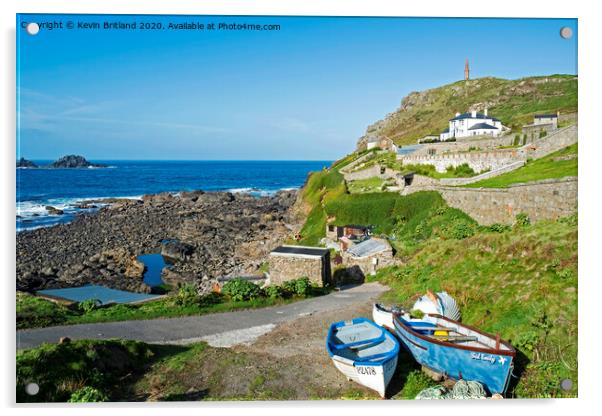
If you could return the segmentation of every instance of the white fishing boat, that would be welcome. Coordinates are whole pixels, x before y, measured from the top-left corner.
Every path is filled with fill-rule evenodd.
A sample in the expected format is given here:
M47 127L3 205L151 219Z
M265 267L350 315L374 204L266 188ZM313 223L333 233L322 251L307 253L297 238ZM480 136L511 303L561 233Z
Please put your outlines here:
M381 304L376 303L373 306L372 316L375 323L381 326L390 330L394 333L395 329L393 318L394 314L396 313L404 315L407 320L414 322L419 322L422 320L411 318L407 312L395 306L391 307L387 307Z
M413 306L413 310L419 310L426 314L436 314L444 316L450 319L458 321L461 316L459 308L456 301L446 292L433 293L427 290L427 294L419 298ZM389 329L395 332L395 327L393 321L393 314L396 313L407 315L407 312L397 306L387 307L381 304L374 304L372 314L374 322L379 325ZM405 319L411 320L408 314Z
M347 378L378 392L380 396L384 398L387 387L396 369L399 350L399 342L391 333L366 318L357 318L350 321L342 321L331 324L326 341L326 348L336 368L344 374Z
M393 322L393 312L394 308L388 308L381 304L374 304L373 307L372 316L375 323L383 327L391 330L395 330Z

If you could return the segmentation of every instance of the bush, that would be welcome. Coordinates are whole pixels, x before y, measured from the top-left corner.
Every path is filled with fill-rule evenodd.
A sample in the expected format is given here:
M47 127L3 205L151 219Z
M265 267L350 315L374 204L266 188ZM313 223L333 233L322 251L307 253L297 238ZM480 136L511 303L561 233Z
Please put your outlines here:
M275 299L285 297L285 292L282 287L275 285L271 286L267 286L265 289L264 287L264 292L265 296L271 299Z
M77 309L83 313L88 313L96 309L102 305L102 302L98 299L88 299L86 300L78 303L77 305Z
M543 137L547 136L547 131L543 130L541 132L540 130L539 137L539 138L543 138Z
M297 279L295 282L295 294L298 296L306 297L307 296L311 293L311 284L309 278L305 277L304 277Z
M198 301L198 305L201 307L205 307L221 303L223 299L222 295L219 293L212 292L210 293L199 297Z
M513 142L513 145L516 146L520 145L521 141L521 136L518 134L516 134Z
M446 168L446 171L456 177L468 177L475 176L476 172L467 164L469 163L464 163L456 167L454 167L451 165Z
M233 301L244 301L256 299L262 296L262 291L260 287L254 283L240 278L236 278L225 283L222 288L222 293L228 297Z
M524 227L529 226L531 223L529 216L525 213L520 213L516 215L515 220L515 226Z
M92 387L86 386L72 393L70 398L69 398L68 402L73 403L103 402L109 401L108 396L99 390Z
M310 280L306 277L301 278L287 281L283 283L282 288L286 295L294 295L304 297L308 296L311 292L311 284Z
M173 302L176 306L189 307L199 305L201 296L200 298L197 287L193 284L188 283L183 285L179 288L177 293L174 297Z
M511 230L511 227L508 225L497 223L495 223L486 228L489 230L489 231L499 233L503 233Z
M474 235L476 231L476 226L474 223L462 218L458 218L453 220L453 221L442 227L442 233L441 233L444 238L448 238L459 240L464 239L470 237Z

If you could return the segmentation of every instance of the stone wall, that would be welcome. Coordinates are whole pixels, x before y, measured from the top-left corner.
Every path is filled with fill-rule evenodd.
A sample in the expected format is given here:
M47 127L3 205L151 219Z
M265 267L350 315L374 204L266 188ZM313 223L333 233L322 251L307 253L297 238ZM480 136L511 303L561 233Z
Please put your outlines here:
M540 158L577 142L578 138L578 130L577 125L573 125L558 130L541 138L535 140L522 148L526 153L527 157L534 159Z
M523 184L518 184L505 188L465 188L441 187L437 189L449 205L465 212L481 224L486 225L497 223L512 224L519 213L526 213L532 221L538 221L544 219L555 219L573 214L577 209L577 201L578 179L573 177L554 180L547 180Z
M438 155L446 153L466 152L471 148L476 148L483 151L488 150L493 150L497 149L501 146L509 146L513 144L514 139L514 135L510 134L495 138L480 136L476 137L468 137L459 139L455 142L441 142L422 145L419 149L410 154L412 156L426 156L430 154L434 154ZM404 159L401 154L397 159Z
M462 153L438 154L428 156L418 156L412 155L401 158L404 164L423 164L434 165L438 172L445 172L448 166L456 167L466 163L476 172L480 172L486 170L493 170L501 168L514 162L524 157L521 152L516 149L498 149L500 150L466 152Z
M514 162L497 169L486 172L482 174L471 177L463 178L442 178L439 180L441 185L452 186L464 185L480 181L488 178L497 176L517 169L525 165L526 162L523 159L518 161Z
M275 255L271 254L269 258L269 272L270 284L279 285L286 281L297 279L303 277L308 277L311 282L316 284L322 286L330 282L331 278L330 267L330 257L328 254L323 257L299 257Z

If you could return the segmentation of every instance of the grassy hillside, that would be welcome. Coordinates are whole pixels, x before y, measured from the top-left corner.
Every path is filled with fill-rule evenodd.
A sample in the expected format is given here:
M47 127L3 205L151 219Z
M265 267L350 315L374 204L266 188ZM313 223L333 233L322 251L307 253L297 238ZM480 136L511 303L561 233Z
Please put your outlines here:
M574 144L540 159L527 161L526 165L516 170L494 177L473 183L465 186L476 188L480 187L501 188L506 187L513 184L529 182L538 180L559 178L578 175L578 145Z
M393 267L381 270L375 278L392 287L385 297L385 301L402 304L409 309L415 300L428 289L437 291L445 290L457 299L461 308L463 322L476 326L490 333L498 333L518 350L517 360L510 395L516 397L559 397L576 396L577 367L577 219L576 216L553 222L543 222L532 225L525 224L512 227L482 227L473 235L460 240L431 238L411 256L403 267ZM567 392L560 389L560 381L567 378L573 381L574 389Z
M368 128L367 134L374 133L390 137L398 144L410 144L429 134L438 134L447 127L449 119L457 112L465 112L471 109L481 110L487 107L489 114L502 120L503 124L516 130L520 130L520 126L531 121L534 113L553 113L557 111L564 113L572 113L577 111L577 77L570 75L549 75L551 76L532 77L515 80L508 80L490 77L458 82L421 92L413 92L403 99L399 108L386 118Z

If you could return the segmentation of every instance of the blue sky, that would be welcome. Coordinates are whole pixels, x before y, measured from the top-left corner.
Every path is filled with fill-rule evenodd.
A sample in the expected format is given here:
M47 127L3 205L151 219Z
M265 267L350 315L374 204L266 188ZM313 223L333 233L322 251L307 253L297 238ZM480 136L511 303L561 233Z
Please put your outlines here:
M513 79L527 76L560 73L577 74L577 23L575 19L496 19L279 17L20 15L21 22L89 22L176 22L280 24L280 31L110 30L44 29L32 37L17 23L18 155L31 159L54 159L69 153L81 154L92 160L130 159L211 160L334 160L353 150L367 126L399 107L401 99L409 92L435 87L462 79L465 59L469 58L472 78L491 76ZM567 41L558 36L561 26L573 27L574 37Z

